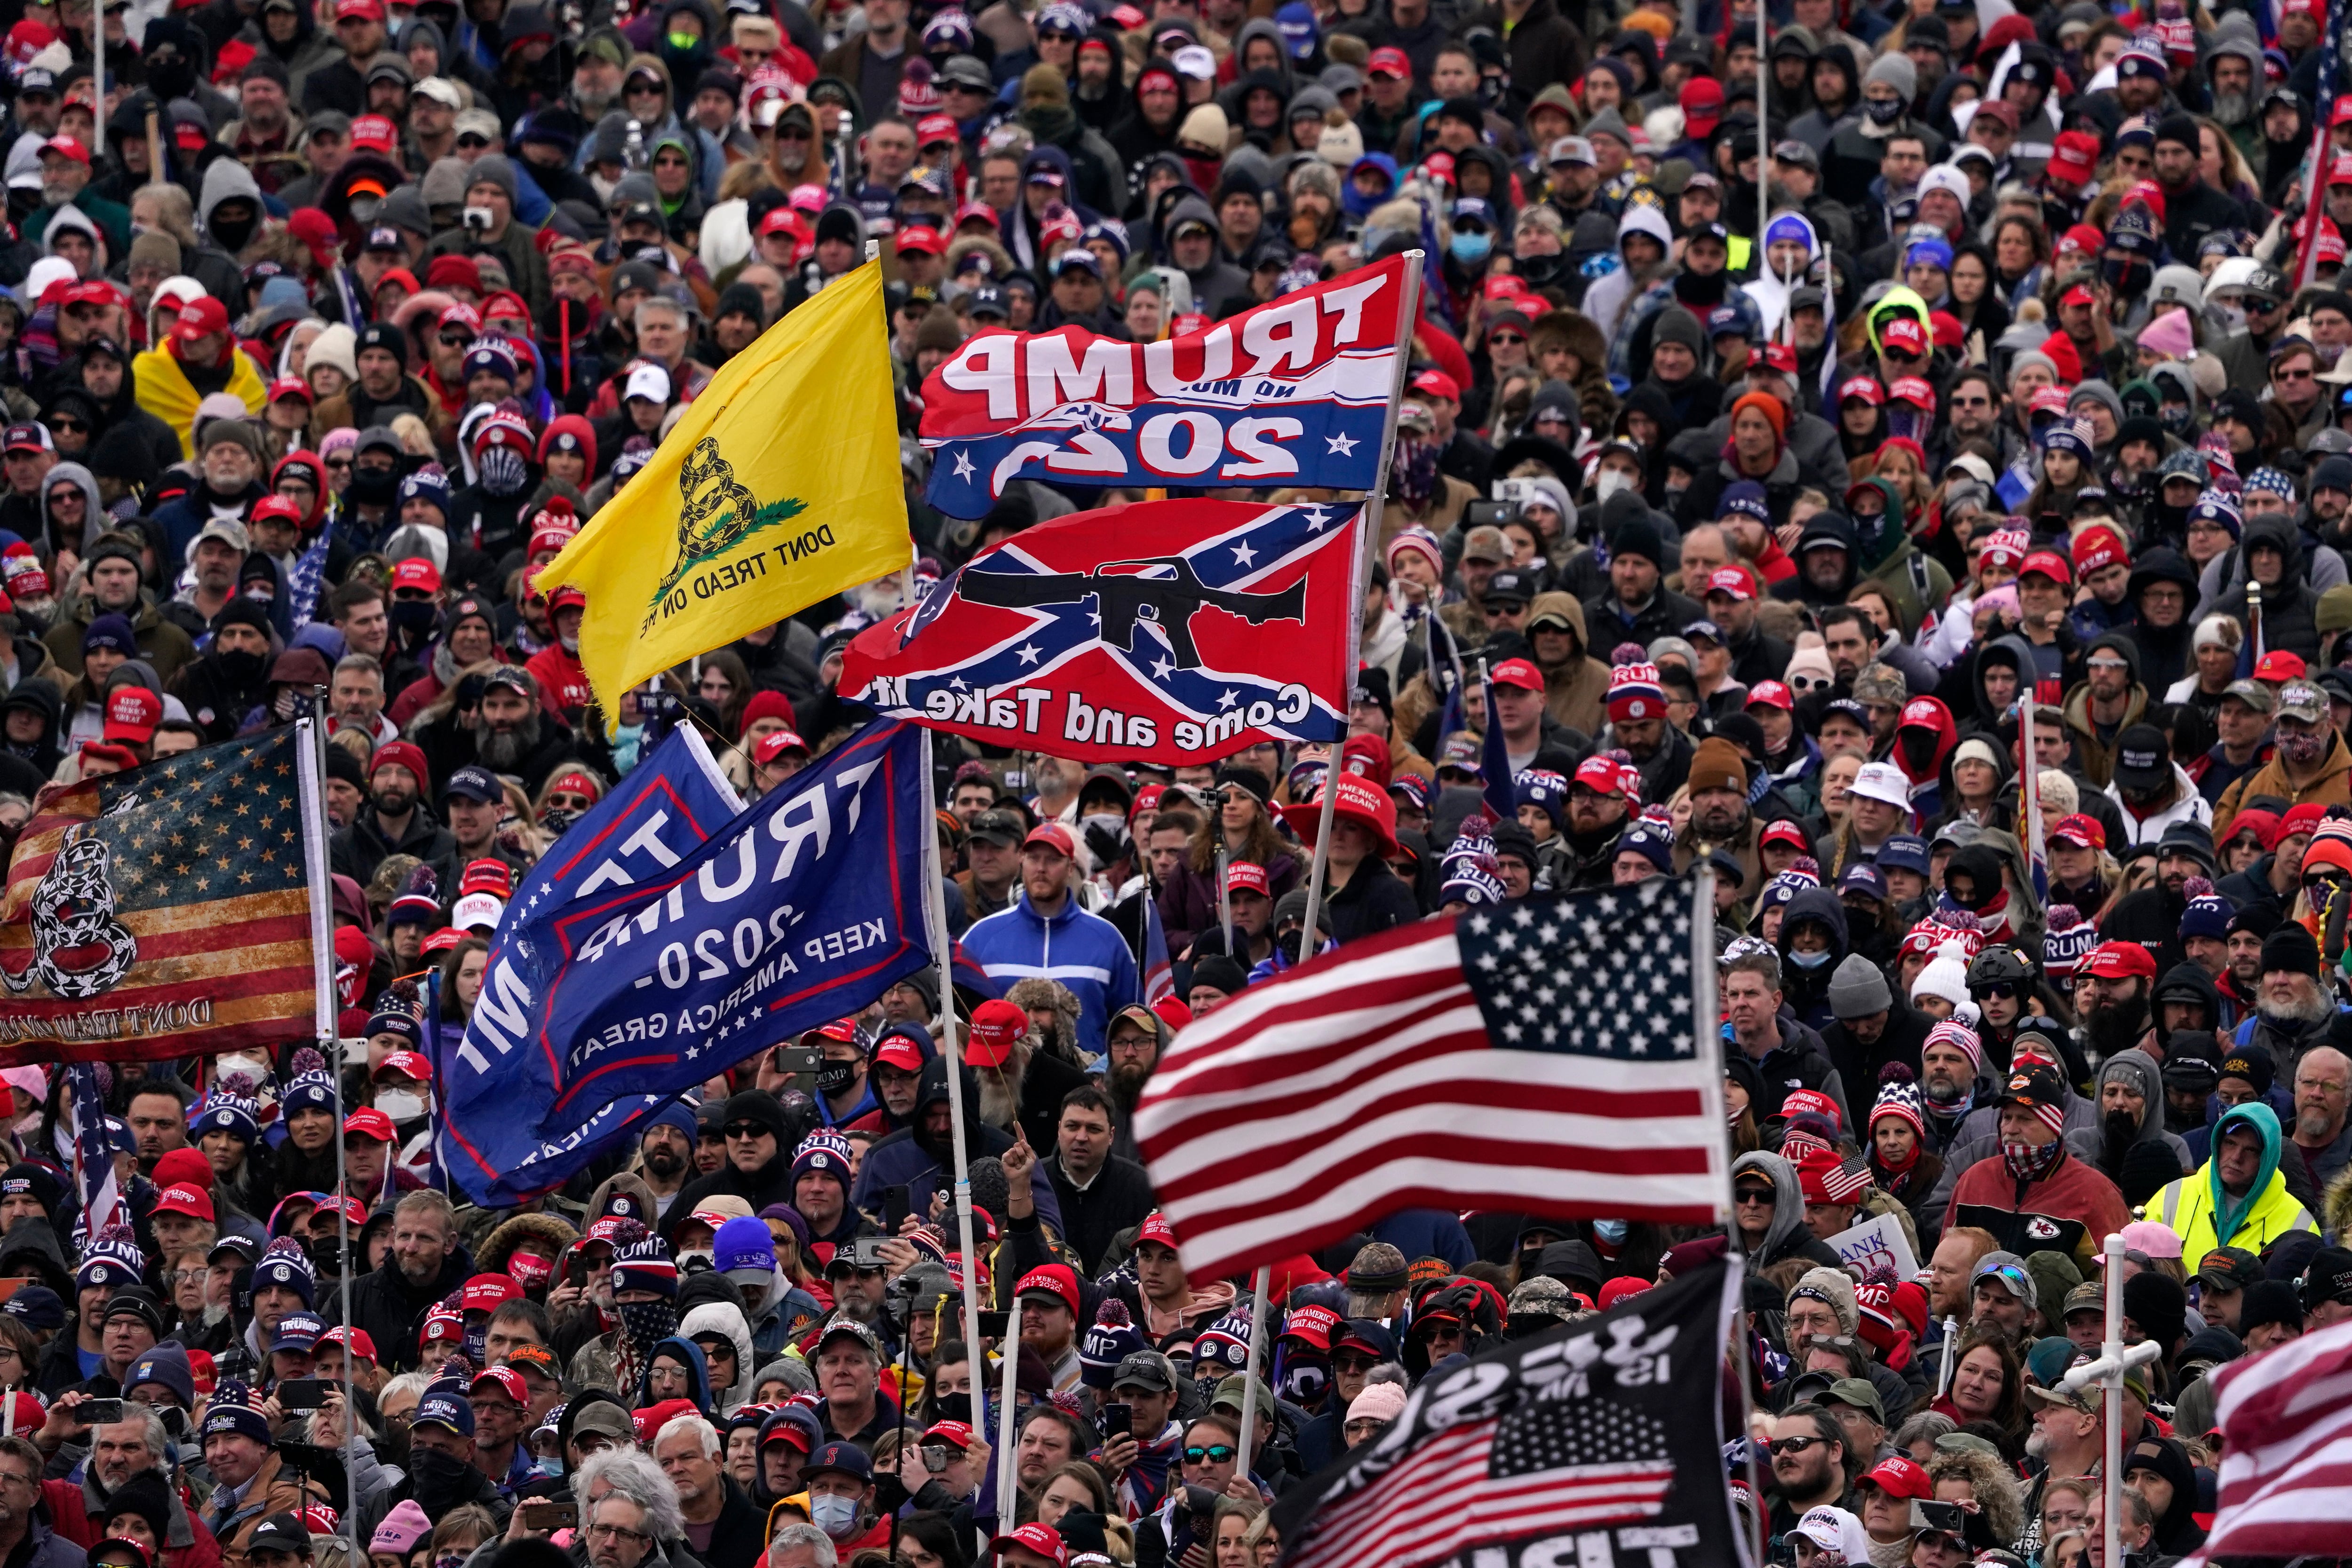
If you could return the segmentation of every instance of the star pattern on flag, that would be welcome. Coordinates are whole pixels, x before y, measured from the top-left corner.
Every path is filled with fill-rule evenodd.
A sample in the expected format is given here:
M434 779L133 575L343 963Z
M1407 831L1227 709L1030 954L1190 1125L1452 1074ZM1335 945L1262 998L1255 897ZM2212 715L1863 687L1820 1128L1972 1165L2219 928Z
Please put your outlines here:
M1695 1052L1686 889L1672 878L1653 878L1633 887L1508 904L1464 915L1455 926L1465 976L1480 1008L1491 1043L1500 1048L1647 1061L1687 1059Z
M1500 1419L1489 1457L1488 1475L1500 1479L1588 1466L1668 1462L1673 1453L1666 1426L1643 1409L1603 1396L1539 1400Z
M112 778L100 787L100 814L74 835L103 840L110 855L110 874L125 912L207 898L281 892L302 886L305 876L293 759L293 732L289 729L242 744L190 753Z

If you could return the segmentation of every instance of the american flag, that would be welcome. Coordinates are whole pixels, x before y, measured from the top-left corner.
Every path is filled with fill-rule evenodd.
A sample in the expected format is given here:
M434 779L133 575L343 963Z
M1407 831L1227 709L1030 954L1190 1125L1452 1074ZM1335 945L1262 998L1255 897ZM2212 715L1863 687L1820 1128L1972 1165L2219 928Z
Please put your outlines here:
M1736 1275L1720 1260L1591 1318L1483 1355L1418 1390L1387 1435L1350 1455L1343 1468L1286 1495L1276 1512L1291 1568L1412 1568L1454 1560L1486 1561L1479 1548L1551 1536L1567 1537L1570 1549L1549 1561L1660 1562L1647 1548L1665 1548L1665 1563L1735 1563L1727 1490L1721 1479L1717 1387Z
M112 1142L108 1130L103 1094L93 1063L74 1061L66 1070L72 1094L75 1165L82 1211L77 1228L84 1238L100 1235L110 1226L129 1221L119 1190Z
M1251 990L1186 1029L1147 1087L1136 1121L1152 1179L1192 1278L1219 1278L1339 1238L1406 1207L1497 1207L1533 1214L1715 1223L1727 1194L1711 1003L1699 1030L1693 930L1710 931L1689 883L1656 877L1633 887L1536 899L1424 920L1350 945Z
M2197 1568L2210 1558L2292 1558L2309 1553L2335 1559L2347 1550L2346 1519L2352 1516L2352 1323L2340 1323L2303 1336L2261 1356L2234 1363L2217 1373L2217 1416L2224 1441L2219 1480L2219 1507L2202 1552L2189 1559L2184 1568Z
M1154 1005L1172 993L1174 987L1172 966L1165 938L1164 927L1154 898L1148 889L1144 894L1143 988L1146 1006Z
M313 543L296 559L289 585L289 606L292 626L297 632L308 625L314 617L324 582L331 530L322 527Z

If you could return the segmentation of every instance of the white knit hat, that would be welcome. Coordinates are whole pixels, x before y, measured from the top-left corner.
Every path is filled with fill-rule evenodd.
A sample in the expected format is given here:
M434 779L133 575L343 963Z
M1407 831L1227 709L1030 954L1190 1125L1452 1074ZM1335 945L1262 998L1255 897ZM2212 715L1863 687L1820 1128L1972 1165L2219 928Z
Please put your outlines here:
M1967 963L1963 951L1957 944L1947 943L1938 946L1935 955L1914 979L1909 997L1915 1003L1924 996L1940 998L1957 1006L1968 1000Z

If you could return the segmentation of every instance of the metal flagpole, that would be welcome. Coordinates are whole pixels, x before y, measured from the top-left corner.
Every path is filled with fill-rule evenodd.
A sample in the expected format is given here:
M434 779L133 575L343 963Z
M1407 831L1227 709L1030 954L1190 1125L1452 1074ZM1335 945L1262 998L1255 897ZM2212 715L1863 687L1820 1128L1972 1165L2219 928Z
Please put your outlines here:
M1365 559L1378 540L1396 438L1399 409L1412 359L1413 329L1416 324L1425 253L1417 249L1404 253L1395 365L1374 483L1364 500L1361 529L1350 579L1344 678L1352 685L1360 654L1362 590ZM1336 818L1336 787L1342 746L1331 747L1324 779L1318 827L1310 868L1300 952L1301 961L1313 956L1316 947L1329 840Z
M1229 888L1226 876L1229 861L1229 852L1223 841L1221 825L1214 865L1218 875L1220 923L1227 957L1233 957L1233 919Z
M1755 245L1762 249L1769 214L1769 183L1770 167L1769 118L1769 92L1770 78L1769 68L1768 7L1764 0L1757 0L1756 63L1759 167L1758 179L1758 205L1755 221ZM1768 256L1763 269L1768 275L1770 269ZM1784 314L1791 315L1784 302Z
M1702 1093L1709 1119L1718 1129L1727 1125L1728 1112L1724 1094L1723 1045L1717 1013L1714 920L1715 873L1703 859L1694 868L1690 946L1692 967L1694 1051L1700 1061L1713 1063ZM1738 1337L1737 1350L1742 1395L1741 1434L1751 1495L1756 1499L1756 1536L1744 1543L1752 1563L1761 1564L1765 1557L1767 1511L1754 1440L1748 1428L1748 1417L1760 1407L1756 1387L1753 1353L1744 1301L1734 1320ZM1729 1258L1744 1278L1751 1268L1738 1228L1727 1150L1720 1138L1710 1145L1709 1160L1722 1165L1722 1178L1715 1183L1718 1216L1729 1242Z
M1017 1490L1015 1456L1013 1448L1013 1404L1016 1394L1019 1344L1019 1301L1016 1294L1008 1311L1005 1333L1001 1345L1001 1373L996 1427L996 1489L997 1519L1000 1530L1017 1520ZM974 1348L975 1389L983 1385L978 1375L982 1364Z
M1258 1399L1260 1347L1266 1337L1268 1303L1271 1282L1270 1264L1261 1263L1254 1280L1254 1300L1251 1313L1251 1335L1246 1355L1236 1475L1244 1479L1250 1478Z
M301 720L297 774L310 897L310 921L313 959L315 1036L333 1086L337 1172L336 1188L341 1324L344 1332L341 1362L347 1506L356 1473L357 1413L352 1381L356 1350L352 1341L352 1239L347 1204L341 1082L332 932L332 888L323 786L326 770L324 693L314 687L310 696L310 714ZM349 1536L351 1559L356 1563L363 1555L357 1507L346 1506L342 1522Z
M961 1092L961 1053L954 1000L951 941L948 933L936 829L932 831L926 851L926 930L936 957L942 1016L941 1045L950 1087L952 1151L956 1164L954 1195L959 1243L963 1256L963 1320L975 1390L984 1390L984 1363L980 1332L979 1263L975 1243L964 1105ZM926 727L920 737L922 775L929 780L933 768L931 732Z

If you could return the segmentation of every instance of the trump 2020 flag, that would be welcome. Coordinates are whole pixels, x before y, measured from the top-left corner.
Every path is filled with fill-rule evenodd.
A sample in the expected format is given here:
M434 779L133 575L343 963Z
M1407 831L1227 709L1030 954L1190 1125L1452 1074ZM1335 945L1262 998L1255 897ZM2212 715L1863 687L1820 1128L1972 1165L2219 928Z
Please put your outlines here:
M840 691L887 715L997 744L1087 760L1148 758L1181 765L1207 762L1260 740L1339 743L1347 735L1349 635L1356 617L1353 576L1363 515L1358 507L1176 499L1070 515L1030 528L944 579L920 604L859 635L847 651Z
M562 1158L626 1128L613 1108L626 1099L663 1101L805 1030L858 1012L900 977L933 961L923 939L924 850L934 827L920 730L887 723L870 725L719 829L708 841L657 875L525 915L499 936L504 963L487 975L455 1071L487 1073L492 1055L520 1060L499 1114L481 1116L458 1144L457 1172L467 1189L519 1197L518 1181L542 1189Z
M523 879L492 944L482 991L484 999L509 998L523 982L513 973L509 936L533 915L561 909L575 898L604 894L648 881L676 867L740 811L743 805L692 725L680 725L656 745L606 798L574 822ZM532 1096L525 1082L547 1060L520 1048L516 1036L493 1027L509 1016L503 1002L497 1008L478 1008L461 1040L441 1038L436 1063L445 1110L439 1155L476 1202L508 1203L563 1179L661 1104L657 1095L618 1096L603 1107L583 1138L551 1154L513 1120L516 1107Z
M542 593L569 583L586 593L579 654L608 721L625 688L844 591L903 569L913 559L900 480L896 413L879 263L870 263L834 282L728 361L690 404L652 458L533 580Z
M1722 1456L1720 1376L1739 1276L1719 1258L1593 1316L1495 1349L1421 1385L1383 1436L1282 1499L1275 1511L1286 1568L1414 1568L1457 1561L1486 1568L1609 1564L1622 1568L1731 1568L1742 1563Z
M1374 488L1399 354L1411 337L1404 309L1408 259L1395 256L1232 316L1201 331L1143 345L1102 338L1072 325L1037 335L983 330L935 369L924 382L921 437L933 463L926 497L940 512L965 519L983 517L1013 480L1028 477L1059 486L1305 486L1363 491Z

